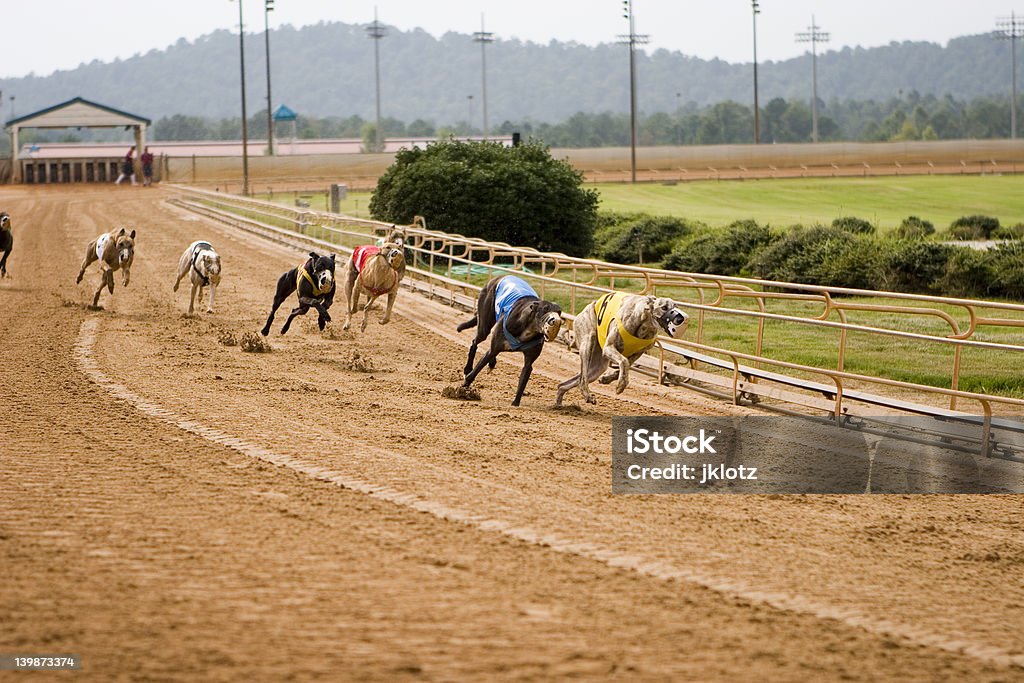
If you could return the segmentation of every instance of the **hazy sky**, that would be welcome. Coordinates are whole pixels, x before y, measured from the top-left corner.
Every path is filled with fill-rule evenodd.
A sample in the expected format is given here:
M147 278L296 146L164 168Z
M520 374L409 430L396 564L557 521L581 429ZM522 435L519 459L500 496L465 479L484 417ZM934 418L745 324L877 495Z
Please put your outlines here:
M237 29L237 0L0 0L0 19L5 31L0 43L0 77L46 74L96 59L107 61L166 47L182 37L190 40L220 28ZM369 22L377 5L380 21L403 30L420 27L437 36L449 31L468 32L479 30L481 13L486 14L486 27L499 38L515 38L543 43L553 39L589 44L612 41L628 29L620 0L275 0L277 7L271 14L271 27L288 24L298 27L322 21ZM801 54L808 46L794 43L794 32L806 30L813 12L820 27L832 35L828 48L883 45L892 41L927 40L944 44L952 37L991 31L997 19L1017 9L1024 13L1024 0L1016 8L1010 0L762 0L758 24L758 55L760 61L785 59ZM650 34L650 47L681 51L685 54L734 62L751 61L751 4L749 0L633 0L638 32ZM242 0L249 32L263 29L263 0Z

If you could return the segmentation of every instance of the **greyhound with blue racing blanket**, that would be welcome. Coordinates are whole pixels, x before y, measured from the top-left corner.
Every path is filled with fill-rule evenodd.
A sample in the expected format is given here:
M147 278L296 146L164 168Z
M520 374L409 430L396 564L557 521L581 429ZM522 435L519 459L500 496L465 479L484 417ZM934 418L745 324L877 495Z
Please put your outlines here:
M491 370L495 367L498 354L509 351L518 351L524 354L524 364L512 406L519 406L523 393L532 373L532 366L542 351L544 342L555 340L562 323L560 306L551 302L541 300L529 284L517 276L507 275L493 279L482 289L478 298L476 316L456 327L460 332L475 326L478 331L471 345L464 370L465 378L463 386L468 388L486 364ZM490 348L477 364L473 365L478 347L489 335L491 339Z

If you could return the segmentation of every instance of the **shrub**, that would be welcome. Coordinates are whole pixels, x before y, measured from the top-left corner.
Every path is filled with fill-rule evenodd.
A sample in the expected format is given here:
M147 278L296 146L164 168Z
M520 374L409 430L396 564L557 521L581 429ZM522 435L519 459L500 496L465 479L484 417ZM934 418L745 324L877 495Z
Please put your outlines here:
M911 240L886 244L881 251L874 278L877 288L888 291L920 293L940 292L936 288L946 272L947 262L954 247L934 242L915 241Z
M1019 240L1024 239L1024 223L1019 223L1013 226L1002 226L995 230L991 235L993 239L1002 240Z
M866 220L851 216L834 219L831 225L835 228L856 234L874 234L876 230L875 226Z
M997 218L980 215L972 215L958 218L951 223L948 234L954 240L985 240L990 239L992 235L1000 226Z
M666 256L679 239L692 233L697 225L672 216L651 216L643 214L613 214L613 218L620 222L613 222L608 218L599 219L599 224L603 224L595 233L594 238L595 244L594 253L598 258L618 263L641 263L659 261Z
M891 236L901 240L919 240L935 233L934 225L929 221L920 218L916 216L907 216L893 232Z
M870 236L856 234L835 227L815 226L810 228L796 227L757 252L750 262L752 272L765 279L840 287L869 288L873 286L872 278L879 256L877 244Z
M430 226L447 231L549 251L561 251L573 256L586 256L591 252L597 215L598 194L595 189L583 189L583 175L566 162L553 159L547 147L534 139L513 148L494 142L463 142L448 139L431 144L425 149L402 149L396 154L395 161L379 179L370 202L370 213L377 220L409 224L415 215L425 215Z
M993 276L993 288L999 295L1017 299L1024 299L1024 241L1015 240L998 244L989 252L991 269Z
M700 234L676 247L664 262L664 268L689 272L721 275L739 275L748 273L748 264L753 253L771 242L776 237L767 226L762 226L751 220L734 222L724 230Z
M934 286L935 290L947 296L957 296L980 297L988 295L991 289L993 275L988 258L985 252L963 247L953 247L950 251L944 272Z

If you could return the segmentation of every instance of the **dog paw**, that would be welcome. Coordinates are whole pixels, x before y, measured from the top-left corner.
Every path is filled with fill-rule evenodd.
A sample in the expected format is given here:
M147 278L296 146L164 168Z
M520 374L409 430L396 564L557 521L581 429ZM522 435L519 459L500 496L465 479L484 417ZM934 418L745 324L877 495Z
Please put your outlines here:
M615 394L621 394L627 388L628 382L619 381L615 388Z
M176 292L179 290L179 284L176 283L173 287L173 291Z
M210 308L207 308L206 311L208 314L212 314L215 313L214 309Z
M389 323L389 319L381 319L378 324L385 325Z
M586 397L586 402L589 404L595 405L597 404L597 400L593 395Z
M79 274L76 279L76 284L78 284L82 282L83 276L82 274Z

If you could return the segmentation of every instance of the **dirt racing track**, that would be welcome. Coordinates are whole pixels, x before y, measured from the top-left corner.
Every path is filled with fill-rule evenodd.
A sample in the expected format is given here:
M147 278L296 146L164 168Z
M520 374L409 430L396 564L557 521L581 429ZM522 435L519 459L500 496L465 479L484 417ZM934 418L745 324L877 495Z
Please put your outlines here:
M510 407L519 366L507 361L478 380L481 402L447 400L441 390L459 381L470 335L453 330L463 315L403 290L387 327L372 321L365 335L316 330L314 314L298 319L287 336L271 334L272 353L254 354L223 342L263 326L278 275L297 264L302 254L173 208L162 189L63 187L0 189L0 209L11 213L17 243L8 265L14 279L0 281L0 475L0 653L76 653L88 679L230 680L331 679L415 680L550 678L864 680L1024 680L1024 505L1018 496L613 496L610 484L610 432L612 415L729 414L742 409L686 392L669 392L637 377L621 398L597 387L599 405L552 408L556 382L572 375L576 358L560 347L544 350L520 408ZM121 223L139 230L131 284L101 298L102 312L86 309L100 276L94 265L78 287L73 281L88 240ZM188 287L172 294L175 265L184 246L201 237L214 243L224 259L217 314L186 318Z

